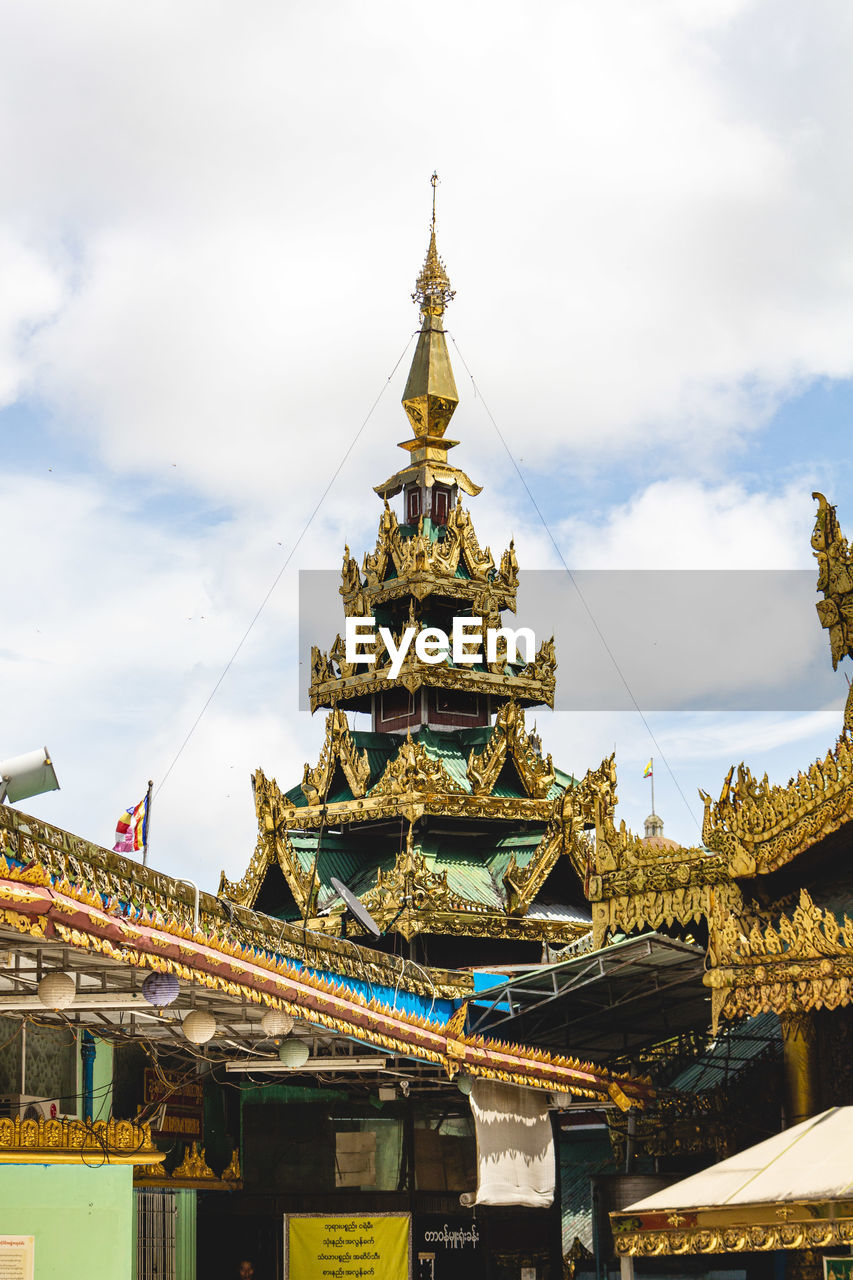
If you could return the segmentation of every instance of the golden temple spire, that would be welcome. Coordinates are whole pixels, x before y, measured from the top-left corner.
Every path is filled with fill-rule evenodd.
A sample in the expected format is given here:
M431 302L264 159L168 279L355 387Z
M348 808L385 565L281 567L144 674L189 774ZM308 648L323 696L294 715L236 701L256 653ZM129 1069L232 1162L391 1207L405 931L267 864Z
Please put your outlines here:
M430 230L430 240L424 264L418 277L412 299L420 305L422 315L442 316L445 308L455 295L455 291L450 288L450 281L443 263L437 252L435 232L436 191L439 179L435 171L430 180L432 187L432 216Z
M446 307L455 295L445 268L436 248L435 215L437 173L432 174L432 215L428 250L411 298L419 304L422 322L402 401L413 432L413 438L399 445L411 454L411 464L376 488L377 494L388 499L409 484L417 483L429 490L436 483L458 487L472 496L481 490L462 472L447 462L448 450L458 442L443 438L459 399L448 351L442 318Z

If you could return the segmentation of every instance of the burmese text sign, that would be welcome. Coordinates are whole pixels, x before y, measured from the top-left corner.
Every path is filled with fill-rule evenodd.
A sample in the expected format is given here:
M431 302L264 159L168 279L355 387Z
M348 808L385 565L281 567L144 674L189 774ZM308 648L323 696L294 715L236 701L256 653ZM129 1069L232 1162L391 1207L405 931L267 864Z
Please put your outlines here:
M336 1216L306 1214L285 1216L285 1232L286 1280L409 1280L410 1240L410 1216L389 1214Z

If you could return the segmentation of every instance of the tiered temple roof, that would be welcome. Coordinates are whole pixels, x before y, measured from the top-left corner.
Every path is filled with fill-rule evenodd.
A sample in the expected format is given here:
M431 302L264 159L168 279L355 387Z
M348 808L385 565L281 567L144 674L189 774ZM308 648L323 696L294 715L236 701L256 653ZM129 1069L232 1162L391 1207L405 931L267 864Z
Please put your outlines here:
M401 444L408 463L375 489L383 500L376 546L359 564L346 547L340 588L345 618L369 619L390 631L395 647L406 627L415 635L437 627L449 635L454 616L478 619L497 634L496 646L471 663L454 659L451 646L432 663L418 656L414 642L394 676L391 651L380 635L362 647L372 661L353 661L340 634L327 651L311 650L310 709L329 708L324 746L316 765L306 764L301 784L285 790L259 770L253 779L260 836L245 876L235 883L222 877L220 893L231 900L331 934L343 931L346 905L333 879L360 898L391 945L390 937L488 937L499 946L536 942L568 942L590 928L580 880L566 858L562 798L575 781L555 767L525 723L525 707L553 704L556 664L553 639L543 641L535 653L522 653L502 631L504 612L515 610L519 568L512 542L497 562L482 546L460 497L481 491L447 456L456 443L444 435L459 401L443 327L444 310L454 295L436 247L434 208L428 250L413 296L420 308L421 327L402 401L413 436ZM354 710L371 714L371 731L354 731L346 716ZM401 517L388 503L402 494ZM441 962L455 962L445 945Z

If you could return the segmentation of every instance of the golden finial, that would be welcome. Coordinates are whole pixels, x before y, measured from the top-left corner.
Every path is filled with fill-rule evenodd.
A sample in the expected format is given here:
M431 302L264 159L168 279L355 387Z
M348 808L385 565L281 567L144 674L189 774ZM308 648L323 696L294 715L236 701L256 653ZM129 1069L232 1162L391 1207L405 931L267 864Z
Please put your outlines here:
M412 299L420 305L422 314L441 316L445 308L455 295L455 291L451 289L449 279L444 265L437 252L435 234L435 220L436 190L439 180L435 171L430 180L432 188L432 214L429 245L424 264L418 277Z

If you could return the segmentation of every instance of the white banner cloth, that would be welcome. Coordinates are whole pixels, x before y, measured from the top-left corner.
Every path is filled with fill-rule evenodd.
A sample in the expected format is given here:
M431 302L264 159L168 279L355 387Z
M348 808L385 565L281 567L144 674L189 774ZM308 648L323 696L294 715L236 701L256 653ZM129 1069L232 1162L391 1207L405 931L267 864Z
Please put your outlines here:
M488 1205L515 1205L540 1208L548 1207L553 1203L555 1186L555 1150L548 1106L549 1096L543 1092L480 1079L472 1081L470 1102L475 1122L478 1157L478 1187L475 1195L462 1197L463 1202Z

